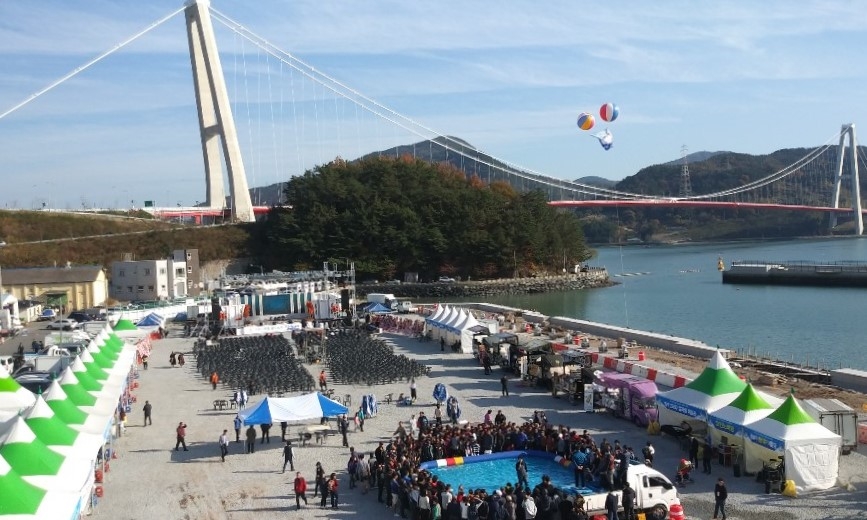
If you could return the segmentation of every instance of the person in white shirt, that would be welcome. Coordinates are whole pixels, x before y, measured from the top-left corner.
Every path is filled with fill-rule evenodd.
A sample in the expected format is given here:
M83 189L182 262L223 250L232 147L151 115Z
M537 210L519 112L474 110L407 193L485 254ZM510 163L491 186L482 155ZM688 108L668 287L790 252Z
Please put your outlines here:
M454 495L452 494L450 485L447 485L444 491L441 492L441 499L440 503L446 505L450 504Z
M224 429L218 440L220 448L221 454L221 458L222 462L225 462L225 457L228 453L229 440L227 432L229 430Z

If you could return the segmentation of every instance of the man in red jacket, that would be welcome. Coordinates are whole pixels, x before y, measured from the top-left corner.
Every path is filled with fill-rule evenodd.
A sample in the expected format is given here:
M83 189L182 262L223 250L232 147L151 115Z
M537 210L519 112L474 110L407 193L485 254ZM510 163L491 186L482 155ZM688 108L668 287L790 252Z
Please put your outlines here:
M296 509L300 509L300 500L304 500L305 506L308 504L306 496L306 491L307 487L306 480L302 477L301 472L297 472L296 477L294 481L294 490L296 497Z

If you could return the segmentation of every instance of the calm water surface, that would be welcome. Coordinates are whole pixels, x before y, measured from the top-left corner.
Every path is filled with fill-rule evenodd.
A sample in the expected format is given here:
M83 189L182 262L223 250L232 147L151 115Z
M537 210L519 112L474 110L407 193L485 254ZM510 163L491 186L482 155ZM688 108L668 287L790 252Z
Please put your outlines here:
M782 359L837 367L867 368L867 288L840 288L722 285L716 259L722 255L727 264L734 260L757 260L778 261L801 260L826 261L850 260L867 261L867 237L855 238L644 247L640 246L598 248L598 256L590 264L604 266L619 285L608 288L547 294L492 297L486 301L522 308L534 309L546 314L573 317L700 340L710 344L735 349L749 348ZM632 276L619 276L630 273L643 273Z

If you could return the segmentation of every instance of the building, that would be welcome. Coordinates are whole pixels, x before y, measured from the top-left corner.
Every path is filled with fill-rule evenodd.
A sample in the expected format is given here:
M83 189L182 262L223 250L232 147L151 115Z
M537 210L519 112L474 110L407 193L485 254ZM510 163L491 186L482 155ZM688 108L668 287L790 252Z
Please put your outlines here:
M175 250L170 258L157 260L132 260L131 255L127 255L125 260L111 263L111 273L110 294L112 298L121 301L145 301L168 300L198 296L200 292L198 250Z
M74 266L69 263L66 267L4 268L2 272L2 288L20 301L28 300L39 301L47 307L59 308L62 312L104 305L108 295L108 283L104 270L98 266Z

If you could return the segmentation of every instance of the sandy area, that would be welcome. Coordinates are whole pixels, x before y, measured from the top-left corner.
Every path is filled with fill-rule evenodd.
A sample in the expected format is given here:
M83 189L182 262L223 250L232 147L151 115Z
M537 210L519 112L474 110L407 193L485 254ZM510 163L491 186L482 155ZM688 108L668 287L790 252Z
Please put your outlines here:
M172 350L190 352L193 341L172 337L155 343L149 370L141 372L138 400L104 485L105 493L93 516L115 519L202 519L339 518L391 518L392 514L376 501L376 494L362 495L359 489L349 490L345 479L341 478L340 511L322 510L312 504L296 513L291 485L294 474L281 474L282 460L279 424L272 429L272 441L250 455L242 454L242 443L232 443L226 462L221 464L217 440L223 428L233 433L234 410L214 411L212 400L231 396L229 388L214 389L194 371L192 355L184 368L170 368L167 356ZM586 414L538 389L523 387L513 380L511 397L500 397L499 372L486 376L471 355L441 354L438 345L395 336L382 335L396 343L396 352L409 354L432 367L431 377L418 380L420 403L412 407L382 404L379 415L367 421L364 432L350 432L350 444L369 453L399 425L421 409L432 415L432 386L440 381L461 401L465 420L480 421L487 409L502 410L510 420L528 419L536 409L545 409L551 422L589 430L599 439L606 437L639 447L649 439L644 431L627 422L599 414ZM794 500L775 495L764 495L762 486L749 478L733 478L730 468L714 467L714 477L697 475L696 482L681 492L687 519L711 518L713 486L717 475L725 475L730 485L730 519L783 519L858 518L867 500L867 493L836 490ZM296 446L296 467L311 481L315 462L321 461L326 471L344 477L348 450L341 447L339 437L330 437L323 446L298 447L296 431L304 425L292 424L289 429ZM653 437L657 452L657 467L671 474L682 452L671 438ZM356 404L362 394L375 393L380 399L387 393L409 393L408 383L371 387L335 385L338 395L351 394ZM855 487L867 487L867 463L862 455L854 454L842 459L843 475L854 475ZM175 428L180 420L187 423L189 452L174 451ZM153 406L153 426L142 427L142 406L147 398ZM308 368L317 375L318 364ZM251 398L256 403L262 396Z

